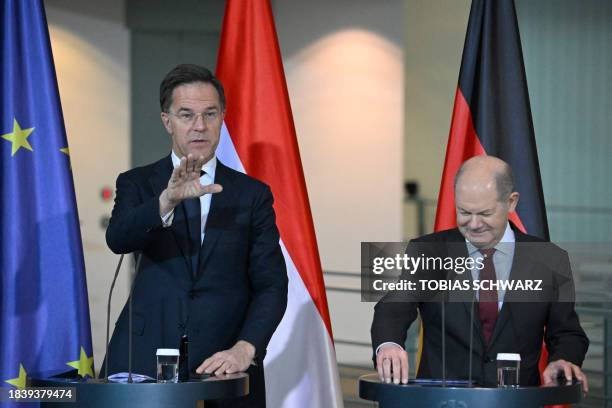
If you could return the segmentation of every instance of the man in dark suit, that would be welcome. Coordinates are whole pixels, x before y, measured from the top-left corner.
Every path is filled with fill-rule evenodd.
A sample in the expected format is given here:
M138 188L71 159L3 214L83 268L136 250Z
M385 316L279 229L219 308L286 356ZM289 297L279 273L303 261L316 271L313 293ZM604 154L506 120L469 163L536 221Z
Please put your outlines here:
M587 378L580 368L588 347L588 340L579 322L573 304L573 283L567 253L552 244L522 233L507 220L518 203L519 195L515 190L511 170L506 163L494 157L479 156L464 162L455 179L455 201L458 228L428 235L411 241L406 252L415 256L426 253L430 256L484 260L481 269L474 268L466 274L469 281L502 279L519 281L542 279L543 290L520 295L511 291L493 290L468 291L473 302L451 302L454 292L446 293L445 314L446 374L448 379L469 379L470 340L472 343L472 378L480 384L493 385L497 383L496 353L519 353L522 359L519 380L521 385L540 385L538 366L543 338L549 351L548 365L543 374L544 384L551 384L560 374L570 381L574 377L582 382L588 391ZM423 324L423 348L417 376L421 378L442 378L442 303L405 293L390 292L376 304L371 331L374 359L381 381L403 383L408 382L408 356L402 346L406 339L406 331L419 313ZM429 277L453 278L449 275L433 274Z
M267 345L286 309L288 281L273 209L273 197L267 185L223 165L215 156L225 112L225 99L222 84L205 68L194 65L179 65L167 74L160 86L161 119L172 140L172 153L152 164L119 174L115 203L106 236L109 247L116 253L142 253L140 270L134 283L133 302L133 371L155 377L156 371L156 348L178 348L182 334L189 335L189 372L222 374L247 371L250 375L250 393L248 397L223 403L232 407L265 407L263 363ZM107 358L110 373L128 370L128 316L126 304L117 322Z

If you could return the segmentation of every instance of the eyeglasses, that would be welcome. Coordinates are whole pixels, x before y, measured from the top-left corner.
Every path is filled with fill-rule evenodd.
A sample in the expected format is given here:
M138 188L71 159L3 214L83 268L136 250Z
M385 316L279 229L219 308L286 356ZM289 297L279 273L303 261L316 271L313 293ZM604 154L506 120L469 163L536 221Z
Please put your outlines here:
M216 122L220 115L219 111L208 111L200 113L199 114L194 112L185 110L186 111L180 111L179 113L167 112L170 115L175 116L178 120L187 125L194 125L196 122L198 117L202 115L202 120L207 124L211 124Z

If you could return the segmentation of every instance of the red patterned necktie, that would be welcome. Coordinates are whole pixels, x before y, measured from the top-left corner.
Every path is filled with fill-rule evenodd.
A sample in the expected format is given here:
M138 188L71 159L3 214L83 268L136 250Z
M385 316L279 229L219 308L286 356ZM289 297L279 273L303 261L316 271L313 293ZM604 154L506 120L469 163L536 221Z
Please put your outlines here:
M493 332L498 315L498 295L497 290L489 288L492 286L487 284L488 290L485 290L481 287L479 291L479 314L482 330L486 343L489 343ZM495 247L490 249L481 249L480 251L484 258L483 262L484 266L480 272L480 281L496 281L496 276L495 267L493 261L493 255L495 251Z

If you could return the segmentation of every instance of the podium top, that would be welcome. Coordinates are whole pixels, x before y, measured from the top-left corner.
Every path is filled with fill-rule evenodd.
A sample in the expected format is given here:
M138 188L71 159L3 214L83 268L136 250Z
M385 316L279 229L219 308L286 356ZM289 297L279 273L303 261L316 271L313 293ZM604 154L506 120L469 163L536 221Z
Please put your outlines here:
M449 407L459 407L463 408L478 407L513 408L519 406L524 408L563 404L572 404L580 402L582 398L582 382L551 386L529 387L505 388L470 386L467 381L448 381L444 387L441 380L410 380L408 384L389 384L380 382L377 373L359 377L359 394L360 398L373 401L378 401L380 408L404 407L409 400L412 408Z
M107 407L111 406L115 408L140 406L155 407L175 407L196 406L197 401L234 398L247 395L249 391L249 375L244 373L236 373L191 380L187 382L171 383L122 383L106 382L101 379L77 379L71 376L57 377L35 378L31 380L31 385L38 387L72 387L76 390L77 403L72 403L71 407Z

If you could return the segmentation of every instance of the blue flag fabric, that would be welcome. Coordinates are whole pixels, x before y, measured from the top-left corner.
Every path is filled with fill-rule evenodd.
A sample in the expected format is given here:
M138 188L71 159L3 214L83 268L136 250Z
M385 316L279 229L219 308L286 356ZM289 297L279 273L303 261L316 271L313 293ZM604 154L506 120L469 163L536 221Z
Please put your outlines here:
M26 376L44 372L78 370L80 374L93 375L93 362L86 280L78 217L68 149L43 2L38 0L0 0L1 44L0 65L2 69L0 81L0 95L2 102L0 112L0 329L0 384L5 387L23 387Z

